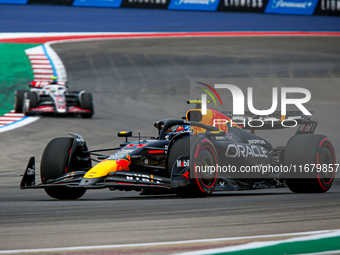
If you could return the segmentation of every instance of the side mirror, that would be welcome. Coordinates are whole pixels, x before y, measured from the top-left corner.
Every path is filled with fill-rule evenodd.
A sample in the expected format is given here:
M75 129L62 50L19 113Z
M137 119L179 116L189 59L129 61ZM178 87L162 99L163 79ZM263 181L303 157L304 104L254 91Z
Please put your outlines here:
M128 142L128 137L132 137L132 131L119 131L117 134L118 137L123 137L127 138L125 140L125 142Z
M117 135L119 137L127 137L125 138L129 137L132 137L132 131L119 131Z

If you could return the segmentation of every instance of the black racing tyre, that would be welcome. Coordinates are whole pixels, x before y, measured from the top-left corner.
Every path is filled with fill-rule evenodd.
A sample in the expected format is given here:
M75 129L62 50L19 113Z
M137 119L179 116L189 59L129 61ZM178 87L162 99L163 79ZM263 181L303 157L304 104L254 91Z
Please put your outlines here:
M40 172L41 180L44 184L48 179L54 179L58 178L67 173L69 169L67 167L73 140L72 138L66 138L56 138L50 141L46 147L43 153L41 161ZM68 200L80 198L86 191L86 189L71 188L65 187L58 188L46 188L45 191L50 197L63 200L68 199Z
M172 174L172 170L173 166L178 158L182 156L186 156L190 157L190 137L184 137L174 141L174 144L171 145L171 150L170 148L167 164L167 173L170 178L171 178Z
M90 118L92 117L94 113L94 109L93 98L91 93L83 93L81 96L81 108L85 109L90 111L91 112L82 113L79 115L83 118Z
M34 113L30 112L30 111L31 108L35 108L38 107L38 95L36 93L32 92L28 92L30 91L26 92L24 96L25 100L28 99L29 99L29 106L30 109L25 109L27 108L25 107L24 106L24 111L27 116L34 115Z
M311 170L311 164L315 164L313 172L305 173L302 173L308 175L308 178L286 178L286 183L290 190L296 193L324 193L330 189L334 180L336 159L333 146L330 140L325 135L307 134L293 136L288 142L285 151L284 161L286 166L296 165L296 167L302 166L302 168L306 166ZM318 171L316 166L327 166L324 172L322 168ZM330 171L326 169L332 169Z
M169 153L167 168L171 177L172 169L178 158L182 156L189 155L190 157L190 163L191 173L195 173L194 176L190 176L190 183L187 187L178 189L177 195L184 197L203 197L212 194L217 185L218 175L217 171L213 172L199 172L194 171L196 165L199 166L207 165L210 166L216 166L218 163L218 158L216 150L210 140L206 138L202 137L184 137L175 141L171 147Z
M25 93L29 91L27 90L16 90L15 93L15 98L14 109L16 113L23 113L24 97Z
M36 93L32 92L29 92L29 91L25 93L25 99L29 99L30 101L30 108L36 108L38 105L38 95Z

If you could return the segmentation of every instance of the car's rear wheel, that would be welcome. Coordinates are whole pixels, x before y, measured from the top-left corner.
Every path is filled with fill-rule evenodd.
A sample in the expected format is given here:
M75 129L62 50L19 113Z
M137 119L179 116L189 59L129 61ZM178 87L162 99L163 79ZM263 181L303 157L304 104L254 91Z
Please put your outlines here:
M71 138L56 138L49 142L44 151L42 157L41 162L40 173L42 182L45 183L49 180L58 178L70 171L68 168L68 163L70 155L73 139ZM71 188L65 187L61 187L55 188L46 188L45 191L49 196L53 198L66 200L67 199L75 199L79 198L85 194L86 189Z
M16 90L15 94L15 98L14 109L16 113L23 113L23 109L24 97L25 93L29 91L27 90Z
M91 93L83 93L81 96L81 108L82 108L89 111L90 112L82 113L79 115L83 118L90 118L92 117L94 113L94 109L93 98Z
M286 183L290 190L296 193L324 193L330 189L334 180L336 159L334 149L332 143L325 135L306 134L293 136L288 142L285 151L284 161L286 166L296 166L298 171L302 170L302 174L308 178L290 178L286 178Z
M190 175L190 183L187 187L178 189L177 194L183 197L195 197L193 196L203 197L212 194L217 185L218 175L217 171L211 171L210 165L216 168L218 163L218 159L216 150L210 140L206 138L202 137L184 137L175 141L170 150L168 159L168 163L167 167L170 175L178 159L184 156L190 156L190 171L192 175ZM204 169L205 165L208 167ZM200 169L199 172L195 170Z

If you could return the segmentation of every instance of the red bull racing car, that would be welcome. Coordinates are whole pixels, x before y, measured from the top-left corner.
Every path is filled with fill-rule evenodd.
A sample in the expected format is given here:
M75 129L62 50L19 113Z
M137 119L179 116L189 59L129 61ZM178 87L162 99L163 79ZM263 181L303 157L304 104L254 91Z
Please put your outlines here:
M53 198L62 199L78 199L89 189L109 188L111 190L144 191L140 194L164 194L173 193L184 197L189 196L205 196L211 194L215 191L242 190L283 187L287 186L294 192L325 192L329 190L333 182L336 165L334 149L331 142L326 136L313 134L317 123L304 116L296 117L299 126L296 135L290 138L286 146L274 148L268 141L254 134L254 127L248 132L247 127L228 123L211 126L214 119L221 119L232 120L232 116L228 113L223 113L213 109L207 109L208 113L202 117L200 107L188 111L184 119L169 119L157 121L154 125L157 129L157 136L133 136L131 131L118 131L118 137L124 137L125 141L117 147L89 150L84 138L78 134L70 133L71 137L56 138L49 142L43 153L40 168L41 183L36 185L35 176L35 161L34 156L30 159L20 185L20 189L44 189L47 194ZM293 175L289 175L285 172L262 172L261 175L239 174L242 167L266 166L271 167L310 166L314 165L327 165L330 169L326 171L312 171L301 177ZM218 167L236 169L236 172L224 173L217 171ZM272 128L278 128L277 122L271 120ZM111 155L102 153L106 151L114 151ZM135 141L129 141L128 138L135 138ZM98 164L92 165L93 160ZM264 118L264 124L268 124ZM205 171L199 170L205 167Z
M92 94L84 91L68 91L67 82L59 82L54 79L50 81L31 81L28 85L31 90L17 90L15 93L15 111L18 113L24 113L28 116L37 115L79 115L83 118L91 118L94 113L94 107Z

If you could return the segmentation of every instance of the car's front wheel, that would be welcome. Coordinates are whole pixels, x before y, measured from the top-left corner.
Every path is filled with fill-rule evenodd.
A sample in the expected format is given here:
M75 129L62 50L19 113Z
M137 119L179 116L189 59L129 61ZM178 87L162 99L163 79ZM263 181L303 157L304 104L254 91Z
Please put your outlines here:
M68 165L73 139L65 137L66 138L56 138L50 141L46 147L43 153L41 161L40 174L42 183L47 183L45 182L49 180L58 178L69 172ZM76 188L60 187L56 188L54 187L52 188L46 188L45 191L50 197L63 200L77 199L84 195L87 189Z
M28 93L28 90L16 90L15 94L15 98L14 109L16 113L23 113L24 96L27 91Z
M178 189L177 194L183 197L203 197L212 194L217 184L218 178L218 174L216 170L216 167L218 163L218 156L215 148L211 141L203 137L184 137L175 141L172 145L169 152L167 169L168 169L170 175L178 161L184 156L190 156L190 176L189 174L190 183L187 187Z

